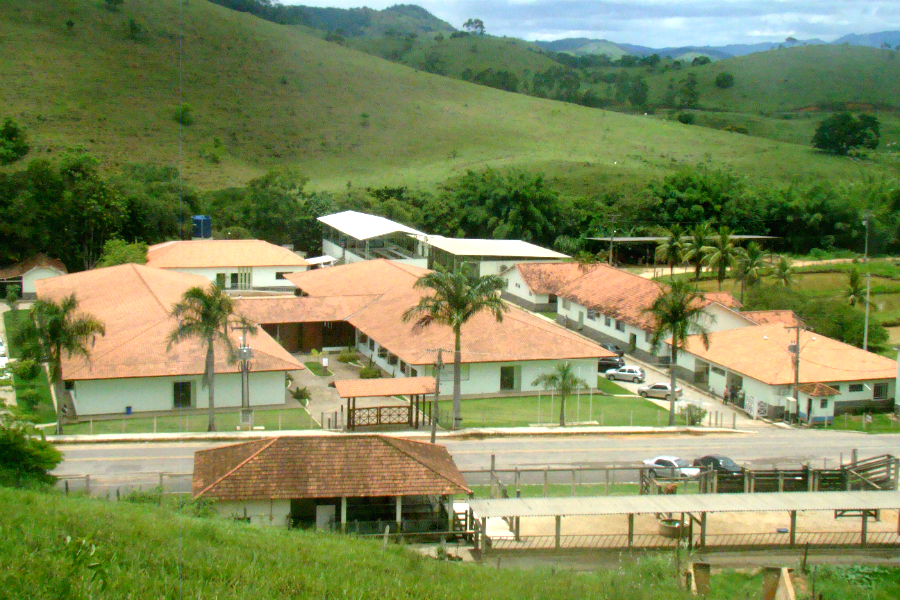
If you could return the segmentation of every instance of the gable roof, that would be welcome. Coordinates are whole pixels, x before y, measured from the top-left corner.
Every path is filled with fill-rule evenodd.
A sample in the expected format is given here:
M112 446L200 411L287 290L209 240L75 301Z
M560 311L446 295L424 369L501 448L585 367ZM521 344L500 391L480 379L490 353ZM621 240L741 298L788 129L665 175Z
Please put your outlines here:
M455 346L453 332L449 327L435 324L424 328L416 327L414 322L403 323L402 314L429 292L414 287L417 280L429 270L382 259L354 263L326 269L290 274L285 277L310 296L375 295L379 297L349 317L348 322L407 363L415 365L433 364L437 348L451 349ZM462 363L595 358L613 355L595 343L511 304L501 324L489 313L478 313L462 327Z
M434 377L401 377L399 378L388 378L341 380L335 381L334 385L341 398L387 397L397 395L418 395L434 393L436 386Z
M147 253L147 266L166 269L191 268L258 267L267 266L301 267L309 265L302 257L287 249L262 240L192 240L188 241L170 241L151 246Z
M798 386L798 391L813 397L823 397L840 395L840 392L834 388L822 383L809 383Z
M206 348L201 340L186 340L168 349L168 336L176 328L176 321L169 312L185 291L194 286L206 287L212 285L205 277L164 270L133 264L127 264L87 271L36 282L37 298L58 300L75 292L80 312L92 315L105 325L106 335L96 337L89 361L79 357L73 358L63 357L63 378L69 380L82 380L187 375L199 375L204 372ZM304 368L295 359L264 331L259 330L256 334L248 336L249 345L254 349L253 371L282 371ZM215 373L239 372L239 363L228 361L227 350L221 343L215 347ZM240 332L233 332L233 342L238 346Z
M651 330L654 326L653 316L645 312L659 295L667 290L667 286L634 274L602 264L596 264L588 273L564 286L557 295L603 314L623 321L644 330Z
M271 324L305 322L321 322L344 321L363 307L377 299L377 295L315 297L299 297L292 295L276 296L246 297L234 300L238 311L252 321L259 324Z
M55 270L62 274L66 274L67 270L65 266L61 261L51 258L44 254L40 253L27 259L4 268L0 270L0 280L19 277L36 268L46 268Z
M573 281L579 279L595 268L594 264L583 265L576 262L565 262L539 263L522 263L515 265L521 276L532 293L537 294L552 294L557 295L560 290Z
M419 238L429 245L457 256L465 256L525 258L546 258L566 259L567 255L521 240L459 238L449 238L438 235L428 235Z
M787 347L796 342L796 330L779 323L709 333L710 348L704 348L701 338L696 335L687 337L685 350L699 358L716 364L743 375L771 385L791 385L794 381L793 358ZM800 358L799 383L810 383L892 379L896 376L897 362L812 332L800 330Z
M334 435L286 437L254 441L195 452L192 496L225 500L278 499L436 495L468 494L470 489L444 446L376 435Z
M765 325L779 323L792 327L796 326L798 322L798 318L794 312L790 310L766 310L762 311L743 311L741 314L760 325Z
M318 221L358 240L364 240L394 233L406 233L419 236L425 236L425 233L383 217L348 210L339 213L318 217Z

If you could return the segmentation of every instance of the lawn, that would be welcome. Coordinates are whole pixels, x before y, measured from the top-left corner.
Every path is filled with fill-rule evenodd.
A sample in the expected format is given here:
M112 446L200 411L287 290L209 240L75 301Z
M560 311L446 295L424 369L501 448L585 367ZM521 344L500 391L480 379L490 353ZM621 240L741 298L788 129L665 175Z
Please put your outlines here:
M464 427L523 427L535 424L555 425L559 422L559 400L543 394L539 397L535 396L479 399L463 399L461 409ZM593 421L605 426L654 426L666 424L667 412L649 401L638 397L623 397L583 394L570 397L566 403L567 423ZM452 400L442 400L439 404L442 424L448 422L452 411Z
M65 434L155 433L198 432L207 431L208 417L206 412L196 412L153 417L141 416L133 416L110 419L95 419L65 426ZM268 430L290 430L319 429L318 424L314 422L308 412L302 408L290 409L262 409L254 410L253 415L254 426L261 426ZM234 431L240 423L239 408L225 412L216 411L216 426L219 431Z
M27 318L28 310L7 311L3 313L4 324L6 335L7 350L9 358L19 358L20 356L18 348L13 343L14 334L20 322Z
M325 377L333 375L333 373L325 367L316 361L308 361L303 364L309 369L309 371L313 374L320 377Z
M891 413L885 414L873 414L871 423L863 424L863 415L843 415L835 417L834 422L827 427L838 430L853 431L864 431L868 433L900 433L900 422L895 418L891 419Z
M56 419L48 378L45 369L40 369L39 373L32 381L19 377L13 376L13 385L18 399L19 415L21 419L37 424L53 423ZM7 351L10 358L20 358L20 352L17 346L13 343L14 334L17 324L27 317L28 310L18 310L3 312L4 323L6 330ZM26 409L25 404L22 400L26 395L30 395L35 399L36 403L33 409Z

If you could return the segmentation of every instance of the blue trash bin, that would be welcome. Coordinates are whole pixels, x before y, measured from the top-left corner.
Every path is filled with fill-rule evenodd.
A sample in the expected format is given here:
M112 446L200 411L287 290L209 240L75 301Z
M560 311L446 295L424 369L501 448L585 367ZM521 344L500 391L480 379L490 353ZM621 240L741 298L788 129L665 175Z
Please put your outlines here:
M127 415L131 415L132 413L132 406L126 406L125 409L125 414Z

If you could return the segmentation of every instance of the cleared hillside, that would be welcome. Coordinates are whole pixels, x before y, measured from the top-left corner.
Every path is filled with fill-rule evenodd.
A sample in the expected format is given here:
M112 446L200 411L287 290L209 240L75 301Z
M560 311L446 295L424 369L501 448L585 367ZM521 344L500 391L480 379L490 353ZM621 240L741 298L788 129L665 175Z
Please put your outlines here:
M0 3L0 37L9 52L0 52L0 106L29 129L33 148L31 156L56 157L64 148L81 145L101 159L109 170L131 161L179 164L187 180L207 188L240 184L274 166L295 166L319 188L390 184L433 185L466 169L513 165L545 171L566 187L589 192L596 187L635 187L683 162L728 165L745 174L784 181L862 177L859 164L814 154L810 148L536 99L444 78L398 65L309 36L295 27L277 25L203 1L126 2L120 11L108 11L96 0L34 0L27 3ZM180 126L173 117L182 102L190 104L193 124ZM891 167L876 163L866 170L878 174Z

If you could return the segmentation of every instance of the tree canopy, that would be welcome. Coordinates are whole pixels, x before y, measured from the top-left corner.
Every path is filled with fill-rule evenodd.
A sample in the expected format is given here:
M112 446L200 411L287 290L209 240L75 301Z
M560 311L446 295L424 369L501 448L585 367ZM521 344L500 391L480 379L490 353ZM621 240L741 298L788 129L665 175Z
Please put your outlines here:
M878 146L880 139L880 125L877 116L862 114L855 118L850 112L838 112L821 122L817 128L812 139L812 145L816 148L825 152L843 156L858 148L862 148L874 150Z

